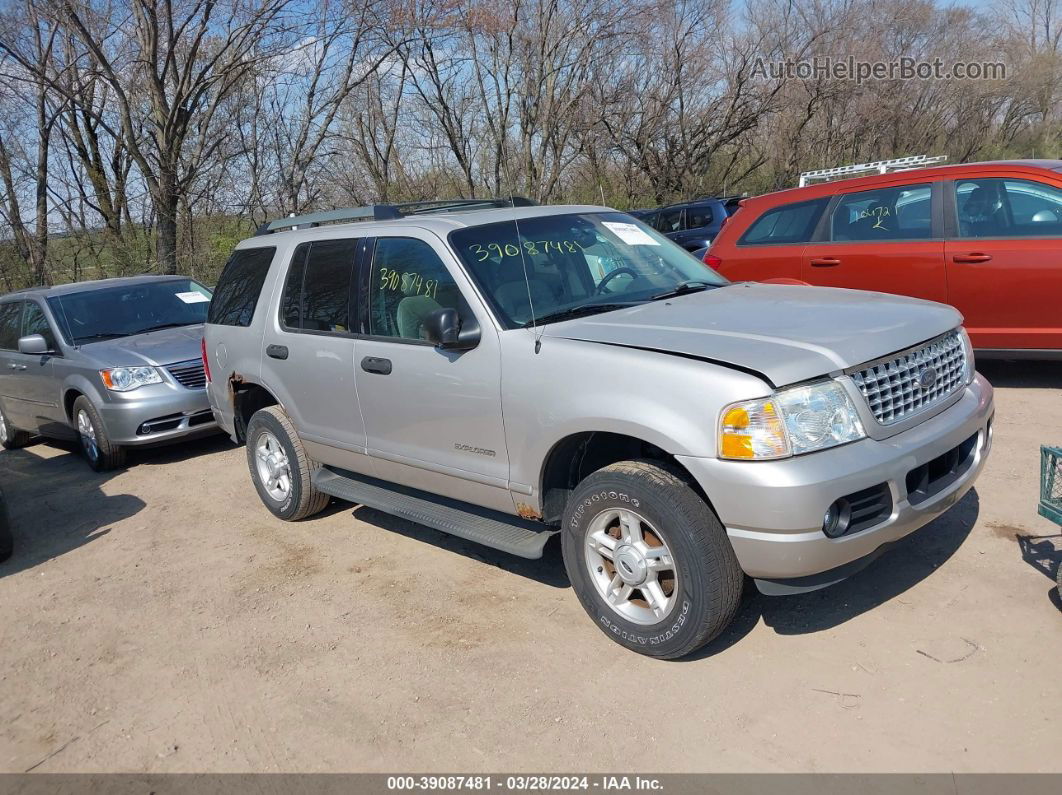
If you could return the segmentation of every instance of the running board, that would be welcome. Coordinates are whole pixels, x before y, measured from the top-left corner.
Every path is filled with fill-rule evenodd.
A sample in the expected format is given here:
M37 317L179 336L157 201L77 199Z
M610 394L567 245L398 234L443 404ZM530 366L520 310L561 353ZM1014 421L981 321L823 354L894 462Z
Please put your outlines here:
M544 545L558 531L541 524L447 498L341 470L322 468L313 477L314 486L322 492L344 501L363 505L468 540L524 558L537 559L542 557Z

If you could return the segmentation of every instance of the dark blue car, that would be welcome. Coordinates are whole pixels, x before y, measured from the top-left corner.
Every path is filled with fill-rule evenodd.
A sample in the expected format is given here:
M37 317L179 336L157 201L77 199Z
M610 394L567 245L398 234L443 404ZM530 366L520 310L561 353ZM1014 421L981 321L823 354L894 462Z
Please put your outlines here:
M643 221L691 252L709 246L717 233L728 214L725 205L720 200L713 198L705 198L679 203L652 210L633 213Z

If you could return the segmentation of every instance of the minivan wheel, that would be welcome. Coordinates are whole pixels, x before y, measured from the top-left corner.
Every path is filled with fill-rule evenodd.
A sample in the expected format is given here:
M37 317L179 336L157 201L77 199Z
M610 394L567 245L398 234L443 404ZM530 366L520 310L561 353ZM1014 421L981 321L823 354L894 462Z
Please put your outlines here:
M563 518L562 549L567 574L582 605L598 626L617 643L648 656L670 659L686 656L717 636L734 618L741 600L743 575L723 526L703 498L678 470L656 461L625 461L605 467L584 479L571 495Z
M321 466L309 458L290 420L278 406L272 406L255 412L248 424L246 439L247 458L252 480L262 501L273 514L286 521L297 521L318 513L326 507L329 501L329 496L317 490L312 483L312 476Z
M32 435L24 431L19 430L14 427L7 418L1 406L0 408L0 446L6 449L15 449L23 447L32 439Z
M126 459L126 449L112 443L107 432L106 427L96 408L86 396L80 396L74 401L72 412L81 450L91 468L96 471L107 471L123 466Z

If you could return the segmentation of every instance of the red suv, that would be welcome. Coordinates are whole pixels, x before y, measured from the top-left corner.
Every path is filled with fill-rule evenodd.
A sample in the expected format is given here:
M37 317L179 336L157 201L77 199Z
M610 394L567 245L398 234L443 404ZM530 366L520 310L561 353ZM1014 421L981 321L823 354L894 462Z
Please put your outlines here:
M962 312L974 345L979 351L1026 358L1062 356L1062 161L1025 161L953 165L890 173L788 190L744 200L739 210L725 224L705 256L705 262L732 280L778 280L895 293L952 304Z

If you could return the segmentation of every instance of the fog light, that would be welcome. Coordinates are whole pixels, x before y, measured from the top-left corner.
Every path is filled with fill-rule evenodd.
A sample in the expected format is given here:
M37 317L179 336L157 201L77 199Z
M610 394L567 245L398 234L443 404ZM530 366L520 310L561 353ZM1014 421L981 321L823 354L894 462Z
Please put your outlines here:
M846 500L841 499L836 501L830 505L825 514L822 528L825 535L831 538L836 538L842 535L846 532L850 518L850 509Z

